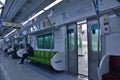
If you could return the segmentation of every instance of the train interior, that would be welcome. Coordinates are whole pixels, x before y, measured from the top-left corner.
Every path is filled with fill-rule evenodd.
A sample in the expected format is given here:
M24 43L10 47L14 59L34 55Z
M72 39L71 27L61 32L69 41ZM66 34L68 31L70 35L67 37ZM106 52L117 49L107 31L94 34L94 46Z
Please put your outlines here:
M0 80L58 80L120 80L120 40L120 0L105 0L0 0ZM24 52L19 53L21 43L26 51L27 48L26 44L30 44L34 51L34 56L27 56L25 60L24 64L17 64L23 57ZM15 45L17 45L17 51L14 50ZM10 55L7 54L11 51Z

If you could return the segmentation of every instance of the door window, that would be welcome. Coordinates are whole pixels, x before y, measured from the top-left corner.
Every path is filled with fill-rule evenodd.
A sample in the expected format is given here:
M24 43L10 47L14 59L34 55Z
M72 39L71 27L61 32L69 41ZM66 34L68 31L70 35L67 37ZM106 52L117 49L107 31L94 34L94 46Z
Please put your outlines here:
M68 40L69 45L69 49L70 51L74 51L75 47L74 35L74 31L75 30L71 29L69 30L68 31L68 36L69 42Z
M92 38L92 50L94 51L98 51L98 24L93 24L91 27L91 32L92 36L91 34Z

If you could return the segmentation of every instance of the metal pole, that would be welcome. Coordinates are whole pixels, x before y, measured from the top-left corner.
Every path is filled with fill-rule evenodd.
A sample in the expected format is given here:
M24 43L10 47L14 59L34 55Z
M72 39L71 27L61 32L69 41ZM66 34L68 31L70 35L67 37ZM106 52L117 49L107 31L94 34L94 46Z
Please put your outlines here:
M99 68L100 60L100 51L101 53L100 48L100 38L101 40L100 35L100 18L98 5L98 0L96 0L96 4L94 0L92 0L95 8L97 17L98 25L98 66Z

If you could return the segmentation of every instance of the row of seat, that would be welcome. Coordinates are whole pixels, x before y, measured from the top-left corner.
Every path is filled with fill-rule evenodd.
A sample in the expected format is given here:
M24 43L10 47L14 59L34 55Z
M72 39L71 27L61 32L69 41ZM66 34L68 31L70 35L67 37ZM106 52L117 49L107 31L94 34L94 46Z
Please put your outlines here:
M51 66L51 58L58 52L52 51L44 51L38 50L34 50L34 56L32 57L29 56L28 59L33 60L31 61L35 62L47 65Z

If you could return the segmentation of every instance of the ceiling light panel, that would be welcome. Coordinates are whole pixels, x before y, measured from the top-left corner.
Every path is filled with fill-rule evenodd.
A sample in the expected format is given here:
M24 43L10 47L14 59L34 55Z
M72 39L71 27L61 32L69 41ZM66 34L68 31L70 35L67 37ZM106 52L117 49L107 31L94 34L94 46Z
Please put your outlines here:
M0 0L4 6L4 3L5 5L6 0Z
M62 1L64 0L57 0L55 1L43 9L46 10L47 10L51 8Z

